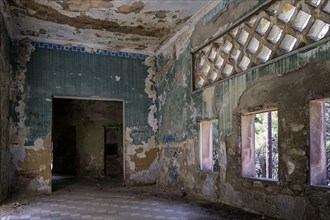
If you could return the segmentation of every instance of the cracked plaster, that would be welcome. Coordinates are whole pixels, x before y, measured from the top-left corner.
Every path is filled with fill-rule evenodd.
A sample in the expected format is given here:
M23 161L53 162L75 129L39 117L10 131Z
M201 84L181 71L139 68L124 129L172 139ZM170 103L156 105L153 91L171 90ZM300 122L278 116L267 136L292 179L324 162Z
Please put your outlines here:
M88 48L110 49L118 51L137 52L148 54L152 53L165 41L175 34L179 29L183 27L187 20L202 8L208 1L201 0L193 1L188 0L168 1L160 1L142 0L138 1L118 0L107 1L103 0L84 1L80 0L64 0L60 1L52 0L45 1L37 0L13 0L15 1L2 0L5 4L5 10L8 26L10 25L10 34L12 38L19 39L28 37L35 41L64 44L65 45L83 45Z

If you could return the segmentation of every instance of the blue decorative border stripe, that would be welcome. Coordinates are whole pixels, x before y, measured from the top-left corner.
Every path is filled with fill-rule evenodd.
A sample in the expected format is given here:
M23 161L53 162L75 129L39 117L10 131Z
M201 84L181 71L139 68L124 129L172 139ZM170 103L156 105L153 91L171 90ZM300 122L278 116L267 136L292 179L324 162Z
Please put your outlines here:
M73 46L64 46L64 45L48 43L38 42L33 41L32 44L35 48L43 48L55 50L60 50L73 52L90 53L100 55L110 56L117 57L121 57L138 59L145 60L148 56L149 55L135 53L121 52L112 51L108 50L98 49L92 49L92 51L90 52L86 51L85 48L81 47Z

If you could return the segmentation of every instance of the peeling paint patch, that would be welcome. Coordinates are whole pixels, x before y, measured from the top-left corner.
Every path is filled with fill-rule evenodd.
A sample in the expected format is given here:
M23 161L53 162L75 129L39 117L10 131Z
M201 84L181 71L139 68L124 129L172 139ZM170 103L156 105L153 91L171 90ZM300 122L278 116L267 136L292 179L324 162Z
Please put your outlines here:
M151 58L150 56L145 60L144 64L148 67L149 67L147 71L148 73L148 75L146 79L145 80L145 91L150 99L154 102L156 101L156 94L154 88L156 81L157 83L156 74L156 69L154 64L154 60L152 56Z
M204 115L205 117L209 117L212 116L213 111L213 107L214 95L215 87L210 87L212 88L209 88L205 90L204 91L203 96L203 100L205 104L205 110Z
M293 132L297 132L303 129L305 126L304 124L298 124L292 123L291 126L291 131Z
M294 172L295 168L295 166L292 162L288 161L287 162L287 166L288 174L290 175Z
M137 2L135 2L131 5L123 5L118 8L119 13L128 14L133 12L135 13L139 13L144 7L144 3L141 1Z
M207 196L208 197L216 197L216 182L214 178L214 176L208 175L207 175L206 179L203 184L202 191L203 195Z
M150 137L150 139L146 142L148 143L144 142L143 143L142 145L136 145L132 144L133 140L131 136L132 130L131 128L126 128L126 135L125 139L127 148L126 149L126 160L129 166L129 170L133 172L139 172L143 170L148 170L153 161L157 159L157 157L159 149L157 147L156 149L156 144L154 136Z
M154 63L154 59L152 57L148 57L145 62L145 66L146 64L149 68L148 69L148 75L146 79L145 80L145 91L150 99L151 99L153 103L155 103L157 97L155 89L156 77L156 72ZM157 106L154 104L149 107L148 119L148 123L151 127L154 132L156 132L158 128L158 123L156 115L157 111Z
M34 179L30 182L28 187L32 190L37 191L47 192L51 192L51 191L50 179L45 180L43 177L39 177L35 179Z
M156 115L157 109L156 105L153 105L149 107L148 122L149 125L151 126L153 131L156 132L158 128L158 124L157 119L155 115Z
M140 145L136 145L132 144L133 140L132 135L132 128L127 128L125 138L126 146L128 146L126 149L125 163L129 166L126 166L126 174L129 173L129 177L127 180L127 184L148 184L155 183L159 175L160 169L159 158L159 148L156 146L155 137L151 136L147 142L144 142Z

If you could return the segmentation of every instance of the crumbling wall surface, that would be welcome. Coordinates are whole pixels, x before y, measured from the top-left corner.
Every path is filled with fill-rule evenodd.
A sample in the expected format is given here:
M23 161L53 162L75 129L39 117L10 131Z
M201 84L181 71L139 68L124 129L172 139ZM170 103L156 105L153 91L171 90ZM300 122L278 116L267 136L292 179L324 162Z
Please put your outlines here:
M14 105L11 110L13 126L11 132L11 151L15 168L13 172L18 174L18 184L26 184L27 188L39 191L49 191L51 186L50 180L51 174L51 133L52 111L52 96L67 96L89 98L95 99L99 98L123 100L125 105L124 112L125 122L124 126L125 136L125 165L126 169L125 180L127 184L147 184L155 181L158 170L155 161L158 155L155 151L154 136L157 129L157 123L155 119L153 74L148 72L148 67L141 59L79 52L73 52L61 50L54 46L54 49L38 48L33 53L24 73L24 88L22 92L18 86L14 91L22 93L12 97ZM137 148L140 154L134 153ZM151 180L147 176L155 176ZM137 162L141 166L134 166Z
M227 151L232 153L227 153L227 166L231 168L231 174L232 178L228 179L229 185L238 191L237 195L240 199L235 201L237 205L245 206L252 210L256 210L261 213L283 218L298 219L305 217L309 219L313 218L326 219L330 218L329 201L329 197L327 189L320 189L312 188L309 184L309 171L308 167L309 161L309 100L330 97L330 63L322 61L309 64L301 68L283 76L271 75L259 78L251 83L241 96L237 107L234 111L235 116L233 119L233 133L229 137L227 143ZM279 182L273 182L248 179L242 179L240 172L240 160L237 159L237 155L240 155L240 138L239 134L241 113L269 108L270 107L277 107L279 114L279 126L278 130L279 150ZM225 197L224 197L222 201L233 203ZM228 192L223 191L225 196ZM253 199L251 204L251 196Z
M36 148L26 148L25 143L27 139L28 131L25 127L25 102L27 97L26 93L28 89L26 83L26 66L30 59L31 54L35 49L32 45L31 40L26 38L17 43L19 45L13 45L11 54L12 58L13 73L11 77L10 90L10 131L9 136L11 160L10 163L10 183L11 191L15 191L18 187L18 183L25 185L30 184L25 182L25 178L34 178L34 183L30 185L31 188L38 189L34 186L41 182L45 182L50 183L50 177L49 173L50 169L50 165L46 166L45 161L50 160L50 157L41 157L41 155L47 155L46 150L50 156L51 150L50 143L50 135L45 143L49 144L45 147L42 139L35 140ZM27 160L24 158L30 158ZM50 190L49 186L47 190Z
M232 12L213 13L218 20L211 22L205 22L213 19L205 17L196 27L192 34L185 39L179 38L175 41L157 57L156 64L158 75L157 97L158 121L159 130L156 141L160 149L160 162L162 171L158 180L159 186L180 188L187 192L205 197L211 201L224 203L268 216L287 219L317 218L322 219L328 219L330 214L329 205L329 195L326 188L317 188L309 186L309 119L308 104L309 100L330 96L329 84L330 76L329 38L262 65L198 91L192 92L191 51L199 45L203 45L205 38L210 39L219 32L214 23L228 21L223 25L229 27L235 19L229 19L255 9L260 2L246 1L240 4L235 0L230 6ZM277 107L279 112L279 151L280 169L278 181L268 181L245 178L241 177L240 124L240 114L246 112L269 107ZM200 171L198 136L199 132L198 121L218 117L220 134L219 147L219 172L206 172ZM178 42L186 41L186 48L179 48Z
M248 1L248 4L239 4L244 1L234 0L233 1L221 2L216 6L194 26L188 24L188 28L184 28L182 32L178 34L177 38L167 43L160 52L155 61L158 74L157 95L157 102L159 130L157 137L157 142L161 151L160 162L162 171L158 180L159 184L166 186L180 186L182 190L194 192L204 196L212 201L216 201L219 196L219 192L216 187L219 186L219 173L215 172L199 172L198 126L198 120L213 119L219 116L219 111L225 109L224 105L229 105L229 97L223 96L221 89L214 87L207 90L203 93L192 93L191 88L191 51L214 37L226 29L245 14L256 9L267 1ZM221 122L220 126L229 125L229 122ZM225 111L226 117L230 117L229 111ZM220 144L224 147L224 141Z
M9 100L9 95L10 73L10 42L4 22L1 13L0 15L0 107L1 105L0 112L0 202L5 199L9 188L9 178L8 174L9 160Z

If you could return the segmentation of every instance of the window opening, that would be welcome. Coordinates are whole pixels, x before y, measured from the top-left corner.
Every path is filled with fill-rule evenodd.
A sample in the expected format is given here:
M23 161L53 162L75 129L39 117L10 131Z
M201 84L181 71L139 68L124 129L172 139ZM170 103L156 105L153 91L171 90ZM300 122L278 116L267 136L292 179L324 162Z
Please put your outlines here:
M310 175L311 185L330 187L330 99L323 99L321 100L314 100L310 102Z
M251 177L271 179L278 180L278 115L277 111L270 111L266 112L246 115L242 116L242 175L246 177Z
M200 122L200 143L201 165L201 170L206 171L218 171L219 169L218 157L219 135L218 122L217 120L214 120L210 121Z

